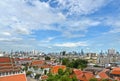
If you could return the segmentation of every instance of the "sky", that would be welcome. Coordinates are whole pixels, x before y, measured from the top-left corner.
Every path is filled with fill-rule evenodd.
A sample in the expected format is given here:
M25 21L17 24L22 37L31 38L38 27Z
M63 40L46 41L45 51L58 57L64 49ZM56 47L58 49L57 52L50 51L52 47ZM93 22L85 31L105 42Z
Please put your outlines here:
M78 52L82 49L86 51L87 52L99 52L102 50L104 51L110 48L115 48L118 52L120 49L120 0L1 0L0 3L0 50L8 51L13 50L37 50L45 52L59 52L64 50L67 51L78 51Z

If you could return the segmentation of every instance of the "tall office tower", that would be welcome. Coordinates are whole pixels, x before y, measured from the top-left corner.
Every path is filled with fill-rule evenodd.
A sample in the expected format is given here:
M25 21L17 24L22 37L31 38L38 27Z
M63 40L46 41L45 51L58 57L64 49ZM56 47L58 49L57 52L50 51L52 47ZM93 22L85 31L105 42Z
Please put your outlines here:
M81 55L84 55L83 49L81 49Z
M108 49L108 54L111 55L115 54L115 49L111 48L113 49Z

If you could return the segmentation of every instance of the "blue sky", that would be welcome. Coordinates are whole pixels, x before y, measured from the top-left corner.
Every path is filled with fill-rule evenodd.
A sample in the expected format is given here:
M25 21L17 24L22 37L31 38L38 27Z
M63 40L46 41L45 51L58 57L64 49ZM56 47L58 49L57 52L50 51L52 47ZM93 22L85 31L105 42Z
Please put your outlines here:
M119 4L120 6L120 0L4 0L0 1L0 49L3 50L7 51L14 50L33 50L33 49L46 52L58 52L63 50L70 51L80 51L80 49L84 49L87 53L88 51L95 52L100 52L100 50L104 50L104 51L110 48L115 48L118 52L120 49L120 9Z

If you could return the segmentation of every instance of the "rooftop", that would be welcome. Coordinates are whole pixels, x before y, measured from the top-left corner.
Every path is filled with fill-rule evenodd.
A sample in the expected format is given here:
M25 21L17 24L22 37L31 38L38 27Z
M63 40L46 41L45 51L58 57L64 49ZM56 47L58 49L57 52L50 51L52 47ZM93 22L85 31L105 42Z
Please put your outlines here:
M24 73L15 73L17 74L13 74L0 76L0 81L27 81L26 76Z

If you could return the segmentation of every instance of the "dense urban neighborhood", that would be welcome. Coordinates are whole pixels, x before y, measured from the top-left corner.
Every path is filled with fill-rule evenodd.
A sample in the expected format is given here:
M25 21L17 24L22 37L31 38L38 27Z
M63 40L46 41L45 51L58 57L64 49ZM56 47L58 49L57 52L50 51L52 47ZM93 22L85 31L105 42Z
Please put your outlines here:
M120 0L0 0L0 81L120 81Z
M39 52L34 50L30 52L21 52L23 51L17 52L13 52L13 51L10 53L5 52L1 52L0 57L0 81L120 81L120 56L119 52L116 52L115 49L111 48L113 49L108 49L108 52L104 53L101 51L99 54L95 53L85 53L82 49L80 53L75 52L69 52L63 51L59 53L50 53L46 54L42 52Z

